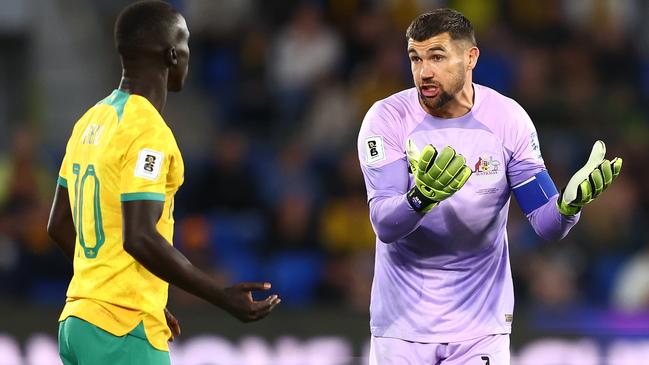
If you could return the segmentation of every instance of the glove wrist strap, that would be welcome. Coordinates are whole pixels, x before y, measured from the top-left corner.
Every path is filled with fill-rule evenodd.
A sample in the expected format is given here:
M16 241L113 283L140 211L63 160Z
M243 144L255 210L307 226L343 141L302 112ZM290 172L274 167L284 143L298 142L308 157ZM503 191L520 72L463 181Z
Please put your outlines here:
M562 190L557 200L557 207L560 213L565 216L571 216L575 215L581 211L581 207L574 206L569 204L567 204L562 200L563 196L563 190Z
M429 198L422 194L415 186L407 193L406 197L409 204L415 211L420 212L427 212L440 203L435 200Z

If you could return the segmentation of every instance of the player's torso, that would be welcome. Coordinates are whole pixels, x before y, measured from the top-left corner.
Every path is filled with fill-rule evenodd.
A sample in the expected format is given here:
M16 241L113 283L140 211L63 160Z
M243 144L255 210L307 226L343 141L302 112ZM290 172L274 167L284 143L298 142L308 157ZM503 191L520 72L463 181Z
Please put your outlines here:
M73 216L78 233L78 244L75 253L75 268L81 268L87 265L93 266L93 260L99 258L102 262L104 257L111 256L120 251L117 242L121 241L121 206L119 200L119 169L125 149L119 145L118 135L119 121L113 106L100 103L91 109L77 122L66 151L68 162L68 190Z
M377 336L393 337L419 342L446 342L459 341L495 333L508 333L513 305L513 290L509 265L506 232L506 225L510 193L507 170L512 155L503 141L503 133L510 124L505 114L484 112L489 105L483 99L485 91L476 86L476 102L469 114L453 119L438 119L424 113L418 103L416 90L412 89L395 95L396 100L389 100L394 106L392 114L398 116L389 136L391 145L400 145L403 149L402 161L406 159L406 141L412 139L420 150L430 143L439 151L447 145L466 158L466 164L474 173L460 190L427 213L414 231L398 241L390 243L377 242L376 262L371 305L372 333ZM410 173L405 192L415 184Z
M150 108L141 98L114 91L109 97L92 108L77 122L66 151L68 178L67 184L72 212L77 232L77 243L75 248L74 275L68 293L68 297L88 297L112 302L127 307L137 307L139 303L146 302L142 296L148 292L142 288L148 285L159 286L164 283L141 268L123 248L121 203L120 194L124 171L123 167L128 149L134 142L133 137L137 132L138 124L131 121L140 108ZM173 145L173 156L164 156L173 160L167 172L163 213L157 225L158 231L171 243L173 234L173 196L183 182L184 166L175 141L165 133L163 138L169 138L168 144ZM120 280L129 284L119 284Z
M442 254L457 255L471 255L477 251L483 251L503 239L510 194L510 188L507 176L507 167L511 155L503 143L503 137L499 134L502 123L507 124L506 120L493 120L493 114L472 111L462 117L451 119L440 119L427 115L407 118L401 143L404 147L404 159L406 140L411 139L421 150L426 144L431 144L439 151L448 145L465 157L467 165L473 172L465 185L451 197L443 201L426 215L420 227L399 243L407 246L421 259L428 256L439 258ZM413 177L410 173L409 188L414 185ZM484 104L476 108L485 108ZM411 96L416 98L416 93Z

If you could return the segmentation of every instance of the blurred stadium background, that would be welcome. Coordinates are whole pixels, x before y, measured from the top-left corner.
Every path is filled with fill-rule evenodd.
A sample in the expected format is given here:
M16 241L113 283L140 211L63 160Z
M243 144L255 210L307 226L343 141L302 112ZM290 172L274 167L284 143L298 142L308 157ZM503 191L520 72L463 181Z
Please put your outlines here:
M193 297L171 289L169 307L179 318L184 331L171 350L176 364L361 364L367 351L369 294L372 277L374 237L369 223L364 186L357 161L355 140L364 113L373 102L412 85L404 38L406 26L420 12L439 6L456 7L474 22L481 54L474 80L514 98L526 108L536 125L547 165L558 187L584 162L594 139L605 139L610 155L624 157L623 174L607 194L587 208L578 226L561 242L541 242L514 203L508 229L517 300L512 341L513 365L649 364L649 188L649 114L649 0L326 0L298 1L224 0L175 0L175 4L187 18L191 34L191 64L186 91L170 95L164 116L174 131L186 163L186 181L177 198L175 243L194 263L226 281L270 280L284 300L280 308L264 322L244 326ZM0 0L0 309L0 365L55 364L57 320L72 267L46 235L45 227L58 169L71 128L83 111L117 87L121 68L113 48L112 27L116 16L129 0Z

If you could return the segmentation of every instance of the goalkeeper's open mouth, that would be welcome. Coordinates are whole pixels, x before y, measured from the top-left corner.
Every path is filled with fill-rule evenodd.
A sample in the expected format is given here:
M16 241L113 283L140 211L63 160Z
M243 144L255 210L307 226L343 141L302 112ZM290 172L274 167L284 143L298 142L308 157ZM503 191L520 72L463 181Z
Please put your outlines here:
M420 93L425 97L429 98L433 98L439 95L441 91L441 90L438 86L428 84L430 85L422 85L420 88Z

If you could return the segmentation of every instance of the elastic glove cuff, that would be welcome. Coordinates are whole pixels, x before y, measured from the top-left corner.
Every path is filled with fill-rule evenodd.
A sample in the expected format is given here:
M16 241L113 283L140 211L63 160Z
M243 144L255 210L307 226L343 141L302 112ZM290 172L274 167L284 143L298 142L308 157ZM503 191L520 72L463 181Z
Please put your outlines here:
M409 204L415 211L427 213L434 207L440 203L438 201L431 199L422 194L415 186L407 193L406 197Z
M579 207L567 204L563 201L563 188L557 200L557 206L558 210L562 215L567 216L573 216L577 214L581 211L581 207Z

